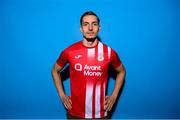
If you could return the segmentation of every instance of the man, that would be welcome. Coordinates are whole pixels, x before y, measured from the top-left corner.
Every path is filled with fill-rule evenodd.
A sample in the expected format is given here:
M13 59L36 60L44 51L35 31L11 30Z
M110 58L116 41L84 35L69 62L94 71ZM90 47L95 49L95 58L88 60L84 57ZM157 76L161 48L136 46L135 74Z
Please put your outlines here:
M118 56L114 50L98 40L97 36L100 29L100 21L98 17L95 13L89 11L84 13L81 17L80 22L81 25L80 30L83 35L83 40L80 41L70 46L63 51L56 62L52 70L52 75L59 95L64 105L68 111L67 118L108 118L108 113L112 108L115 102L124 79L125 73L125 69ZM59 73L62 69L69 62L70 70L70 74L71 96L67 96L64 91L63 88L60 74ZM111 96L106 96L106 88L108 76L108 69L111 64L117 72L116 82Z

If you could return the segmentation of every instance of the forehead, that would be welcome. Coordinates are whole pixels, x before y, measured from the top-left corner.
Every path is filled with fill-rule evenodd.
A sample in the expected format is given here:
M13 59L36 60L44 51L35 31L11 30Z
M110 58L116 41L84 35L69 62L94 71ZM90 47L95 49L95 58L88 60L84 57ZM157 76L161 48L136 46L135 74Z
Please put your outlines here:
M93 15L86 15L85 17L84 15L82 22L98 22L97 17Z

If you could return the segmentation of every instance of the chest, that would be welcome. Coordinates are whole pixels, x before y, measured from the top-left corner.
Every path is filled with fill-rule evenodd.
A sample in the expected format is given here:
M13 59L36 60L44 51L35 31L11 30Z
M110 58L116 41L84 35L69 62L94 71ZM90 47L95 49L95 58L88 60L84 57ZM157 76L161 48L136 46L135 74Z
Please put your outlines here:
M70 52L68 56L69 62L71 69L73 69L77 71L83 71L83 70L94 72L98 72L96 71L102 72L107 71L110 63L110 60L108 56L108 53L103 51L102 53L98 52L95 48L93 49L87 49L77 50Z

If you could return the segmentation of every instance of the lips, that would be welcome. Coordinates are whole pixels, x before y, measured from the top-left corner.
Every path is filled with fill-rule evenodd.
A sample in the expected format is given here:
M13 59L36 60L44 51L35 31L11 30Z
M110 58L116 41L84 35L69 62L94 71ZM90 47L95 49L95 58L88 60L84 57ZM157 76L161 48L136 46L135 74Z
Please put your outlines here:
M91 36L94 35L94 32L88 32L87 34Z

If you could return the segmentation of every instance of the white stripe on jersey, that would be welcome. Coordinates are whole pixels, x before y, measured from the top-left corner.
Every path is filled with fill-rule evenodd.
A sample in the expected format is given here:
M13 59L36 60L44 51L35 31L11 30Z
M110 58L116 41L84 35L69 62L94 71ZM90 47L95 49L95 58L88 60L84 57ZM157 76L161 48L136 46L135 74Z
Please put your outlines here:
M87 55L88 53L87 57L88 55L88 58L94 58L95 54L95 48L88 48Z
M100 112L101 110L100 98L101 92L101 88L100 84L97 84L95 91L95 116L96 118L100 118L101 116ZM104 58L104 53L103 44L100 42L99 41L98 48L98 60L103 60Z
M105 97L106 97L105 94L105 92L106 88L105 90L106 86L105 82L103 83L104 95L104 105L105 103ZM105 110L103 118L104 117L108 116L107 115L107 110L106 112ZM104 106L104 111L105 109L105 105Z
M92 101L93 97L92 99L93 93L93 85L87 83L89 82L87 80L86 89L86 98L85 105L86 103L85 110L85 118L92 118ZM95 48L88 48L87 55L89 60L90 59L94 59L95 57Z
M103 45L101 42L99 42L98 47L98 58L103 58L104 57L103 54L104 54Z
M85 108L85 118L92 118L92 98L93 94L92 96L93 92L93 85L91 85L87 84L86 87L86 101L85 105L86 103Z
M100 93L101 95L100 91L101 93L100 89L101 91L100 87L102 86L98 85L96 86L95 97L95 114L96 118L100 118L101 114L100 116L100 110L101 106L100 101Z
M111 49L112 48L108 47L108 59L110 59L111 55Z

